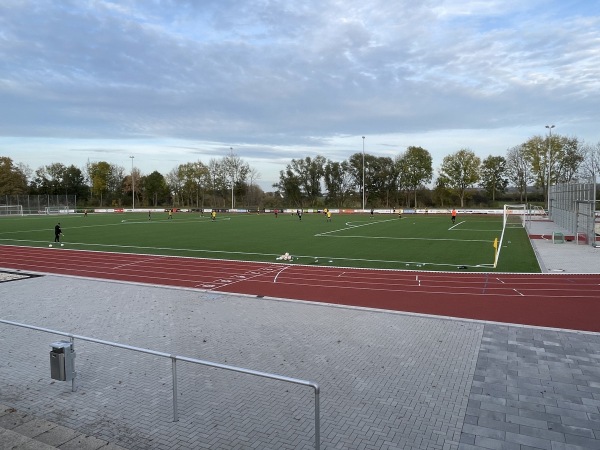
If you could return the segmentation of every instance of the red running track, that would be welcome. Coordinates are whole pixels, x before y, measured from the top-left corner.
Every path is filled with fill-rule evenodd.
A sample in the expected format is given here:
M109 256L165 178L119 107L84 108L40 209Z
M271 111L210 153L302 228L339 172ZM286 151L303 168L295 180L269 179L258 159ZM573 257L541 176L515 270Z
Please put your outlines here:
M16 270L188 288L327 303L491 321L600 332L600 274L526 274L421 272L340 268L273 263L253 263L249 262L73 250L11 246L0 246L0 267Z

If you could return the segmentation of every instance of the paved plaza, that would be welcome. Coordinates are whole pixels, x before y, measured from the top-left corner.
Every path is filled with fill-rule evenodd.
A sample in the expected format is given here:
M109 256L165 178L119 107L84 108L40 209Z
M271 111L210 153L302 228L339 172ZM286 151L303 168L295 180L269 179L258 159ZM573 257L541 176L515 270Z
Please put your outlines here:
M133 346L316 382L320 385L321 449L534 449L600 449L600 334L497 324L347 307L58 276L26 277L0 273L1 319ZM314 447L314 394L311 388L185 363L178 363L178 422L173 421L171 360L76 339L77 392L71 392L71 384L50 379L49 356L50 344L65 337L0 323L0 338L3 354L0 369L0 449L309 449ZM545 272L598 273L599 250L589 247L573 258L564 255L584 248L573 243L557 244L539 239L533 244Z
M44 276L0 283L3 319L135 346L313 381L321 386L321 445L322 449L600 448L600 335L403 314L157 287L52 276ZM62 336L0 324L4 355L0 371L1 380L0 402L5 406L0 423L8 431L24 426L31 420L43 420L72 431L63 443L49 441L62 449L79 433L105 446L109 443L130 449L211 448L309 449L313 447L314 409L312 389L211 368L180 364L178 370L179 422L173 422L170 361L84 341L76 342L76 365L79 376L78 392L71 392L71 384L50 379L48 356L51 344Z

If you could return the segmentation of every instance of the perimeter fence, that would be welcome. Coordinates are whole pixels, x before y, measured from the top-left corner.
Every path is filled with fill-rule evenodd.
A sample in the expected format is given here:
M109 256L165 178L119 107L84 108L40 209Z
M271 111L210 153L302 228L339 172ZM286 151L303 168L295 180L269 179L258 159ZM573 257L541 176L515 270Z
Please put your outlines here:
M591 183L565 183L551 186L549 190L549 214L551 219L558 225L572 233L576 236L576 243L584 243L596 246L595 220L596 200L595 184Z

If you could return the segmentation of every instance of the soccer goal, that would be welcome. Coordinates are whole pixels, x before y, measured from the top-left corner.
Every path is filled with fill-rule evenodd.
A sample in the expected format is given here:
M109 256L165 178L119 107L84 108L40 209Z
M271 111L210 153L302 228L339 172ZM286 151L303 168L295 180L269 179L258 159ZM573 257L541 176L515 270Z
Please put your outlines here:
M525 204L517 204L513 205L505 204L503 212L503 228L512 227L512 228L519 227L524 227L526 219L527 213L527 208Z
M548 215L546 211L542 206L536 205L530 205L528 213L528 220L531 221L548 221Z
M23 206L21 205L0 205L0 216L4 216L15 215L23 216Z
M68 214L69 214L69 210L68 207L64 207L52 206L50 207L45 207L44 213L47 215Z

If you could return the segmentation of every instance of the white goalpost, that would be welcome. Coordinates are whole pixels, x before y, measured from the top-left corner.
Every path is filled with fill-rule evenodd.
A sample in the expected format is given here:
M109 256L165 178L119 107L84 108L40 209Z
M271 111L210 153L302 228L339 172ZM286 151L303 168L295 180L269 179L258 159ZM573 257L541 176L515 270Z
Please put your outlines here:
M494 243L495 253L494 263L493 268L497 267L505 232L507 228L525 228L526 219L528 210L526 204L505 204L503 210L503 224L501 236L499 241L496 239Z
M527 208L525 204L505 204L503 211L503 228L512 227L517 227L524 228L527 215Z
M7 216L14 215L23 216L23 206L21 205L0 205L0 216Z

